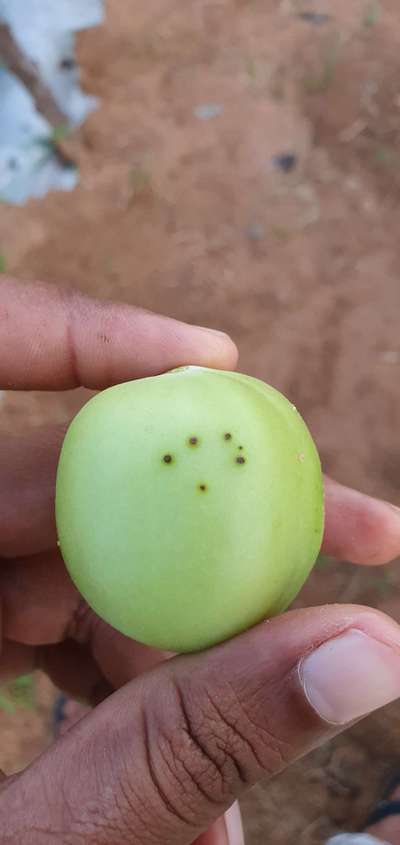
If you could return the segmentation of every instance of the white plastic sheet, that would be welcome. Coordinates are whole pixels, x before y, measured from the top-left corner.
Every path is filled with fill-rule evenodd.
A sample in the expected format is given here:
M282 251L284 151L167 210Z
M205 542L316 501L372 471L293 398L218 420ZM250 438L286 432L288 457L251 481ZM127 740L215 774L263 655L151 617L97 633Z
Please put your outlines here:
M96 99L85 94L79 86L79 71L75 59L75 33L82 29L100 24L103 19L104 9L104 0L4 0L0 0L0 23L8 24L19 47L27 57L35 62L41 78L71 126L79 125L97 105ZM77 174L75 169L67 165L57 156L52 142L53 128L36 110L32 97L19 80L2 65L0 69L0 199L21 205L30 197L41 197L52 189L71 190L77 182Z

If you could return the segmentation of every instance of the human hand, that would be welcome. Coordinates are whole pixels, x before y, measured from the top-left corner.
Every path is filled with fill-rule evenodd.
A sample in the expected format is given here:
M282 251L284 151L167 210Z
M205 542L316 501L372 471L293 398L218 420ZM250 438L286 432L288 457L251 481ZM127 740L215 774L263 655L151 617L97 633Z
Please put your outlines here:
M73 587L57 550L54 517L54 481L63 429L41 429L2 439L0 447L0 591L2 598L2 643L0 678L42 667L60 687L99 706L22 773L4 781L0 795L0 814L3 843L86 845L187 845L239 845L242 840L237 812L222 815L251 783L274 774L363 715L400 695L400 628L382 614L365 608L336 606L289 612L205 653L170 658L121 636L92 613ZM81 384L93 388L156 373L188 362L229 369L236 364L236 350L227 338L125 306L99 304L40 285L20 286L5 280L0 286L0 389L63 389ZM359 563L382 563L400 554L400 511L327 480L324 552Z

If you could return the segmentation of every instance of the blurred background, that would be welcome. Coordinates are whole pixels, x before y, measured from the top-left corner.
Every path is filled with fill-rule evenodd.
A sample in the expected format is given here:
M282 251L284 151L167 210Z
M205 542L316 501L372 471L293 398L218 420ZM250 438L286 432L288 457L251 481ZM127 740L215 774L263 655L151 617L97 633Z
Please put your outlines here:
M0 270L16 277L77 286L91 295L134 303L188 321L223 329L232 335L240 349L240 370L266 380L285 393L304 415L317 441L325 471L342 481L400 504L400 246L400 30L398 0L319 0L185 0L149 0L133 3L109 0L104 24L80 34L77 43L84 91L99 98L99 106L77 130L61 141L62 152L79 167L79 185L68 193L55 191L21 206L0 205ZM400 708L397 704L362 723L269 784L252 790L243 806L249 845L321 845L327 835L361 824L370 805L377 800L383 774L399 760ZM28 762L50 741L50 713L56 692L43 677L15 684L0 697L1 767L10 773ZM322 558L297 603L308 604L343 601L376 605L400 620L400 576L395 566L361 573L354 567ZM1 426L14 428L67 418L85 399L80 394L6 394L1 403Z

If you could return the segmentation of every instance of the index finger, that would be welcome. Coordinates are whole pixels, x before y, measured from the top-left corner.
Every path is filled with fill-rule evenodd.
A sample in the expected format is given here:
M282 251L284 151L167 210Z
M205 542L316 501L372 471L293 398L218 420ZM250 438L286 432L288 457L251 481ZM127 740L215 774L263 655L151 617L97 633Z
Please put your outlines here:
M0 285L0 389L27 390L62 390L82 386L92 389L102 389L116 383L160 373L182 364L194 364L224 369L233 369L237 361L237 350L230 338L221 332L190 325L128 305L111 303L92 299L72 289L61 289L38 282L25 284L6 278Z

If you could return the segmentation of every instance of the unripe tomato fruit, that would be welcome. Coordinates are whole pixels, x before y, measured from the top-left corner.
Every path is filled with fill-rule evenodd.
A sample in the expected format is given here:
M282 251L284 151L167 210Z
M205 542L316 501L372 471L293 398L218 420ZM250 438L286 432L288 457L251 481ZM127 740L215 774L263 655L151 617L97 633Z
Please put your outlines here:
M93 397L73 420L65 439L58 468L56 510L59 541L66 566L80 593L100 616L124 634L158 648L179 652L198 650L224 640L287 608L308 576L320 549L323 526L323 493L319 457L309 431L295 407L274 388L246 375L186 366L166 374L115 386Z

